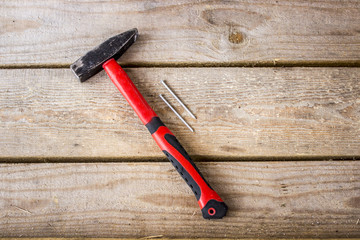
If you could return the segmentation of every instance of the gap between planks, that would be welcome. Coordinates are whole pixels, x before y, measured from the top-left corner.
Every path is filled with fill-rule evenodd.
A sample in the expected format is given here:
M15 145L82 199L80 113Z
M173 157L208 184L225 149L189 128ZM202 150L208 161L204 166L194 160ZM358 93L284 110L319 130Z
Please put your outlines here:
M0 163L58 163L122 163L132 163L130 162L143 163L168 162L169 160L165 157L121 157L116 158L102 157L0 157ZM260 157L234 157L204 156L200 156L192 155L191 158L196 162L212 162L216 163L227 162L262 162L277 161L281 162L302 161L312 162L331 161L356 161L360 160L360 156L355 156L351 157L347 156L293 156L285 157L281 156L277 157L270 157L266 156Z
M151 239L172 240L189 240L193 239L200 240L206 240L210 238L163 238L163 235L155 235L153 236L149 236L138 238L95 238L87 237L89 238L84 237L68 238L55 237L51 238L35 238L37 237L31 238L21 238L23 237L15 238L0 238L0 240L132 240L147 239ZM252 239L246 238L235 238L238 240L260 240L265 238L250 238ZM320 240L320 238L295 238L298 240ZM344 240L344 238L327 238L327 240ZM346 240L356 240L360 239L360 238L346 238ZM225 238L211 238L211 240L222 240ZM281 240L285 240L289 239L293 240L293 238L281 238ZM228 238L226 239L230 239L232 238Z
M190 62L168 63L146 62L123 62L119 61L119 64L124 68L182 68L186 67L199 68L213 68L245 67L265 67L263 68L271 67L269 68L276 67L347 67L356 68L360 67L360 60L331 60L323 61L325 60L311 61L310 60L304 61L287 61L274 59L273 61L249 61L227 62ZM62 64L18 64L8 65L0 64L0 69L40 69L44 68L48 69L53 68L68 68L71 66L66 63Z
M15 238L0 238L0 240L132 240L147 239L151 239L172 240L189 240L193 239L200 240L206 240L210 238L163 238L163 235L153 235L155 236L150 236L138 238L94 238L90 237L86 238L87 237L66 238L57 237L49 238L35 238L37 237L31 238L21 238L23 237ZM246 238L235 238L238 240L260 240L265 238L250 238L252 239ZM298 240L320 240L320 238L295 238ZM327 240L344 240L344 238L327 238ZM360 238L346 238L346 240L356 240L360 239ZM222 240L225 238L211 238L211 240ZM281 240L285 240L289 239L293 240L293 238L281 238ZM226 239L230 239L232 238L228 238Z

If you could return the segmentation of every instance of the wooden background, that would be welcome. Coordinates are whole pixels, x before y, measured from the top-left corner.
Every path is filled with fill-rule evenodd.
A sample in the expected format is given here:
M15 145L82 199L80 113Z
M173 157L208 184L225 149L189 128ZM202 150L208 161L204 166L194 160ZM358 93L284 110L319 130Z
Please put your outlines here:
M129 1L10 1L0 0L0 237L132 237L194 238L203 237L234 238L353 238L360 237L360 162L360 82L360 2L347 0L319 1ZM229 206L228 216L222 220L208 221L203 219L193 194L163 155L131 109L103 72L84 83L79 83L69 69L69 65L93 47L110 37L134 27L139 28L140 38L119 60L146 99L191 155L205 176ZM196 115L198 120L191 119L166 91L159 81L164 79ZM191 133L157 96L162 92L197 132Z

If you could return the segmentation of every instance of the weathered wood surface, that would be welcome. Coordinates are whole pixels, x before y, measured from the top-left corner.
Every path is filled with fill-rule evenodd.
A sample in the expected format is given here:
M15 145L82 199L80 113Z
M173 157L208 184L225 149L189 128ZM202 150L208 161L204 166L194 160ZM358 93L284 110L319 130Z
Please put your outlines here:
M58 237L52 238L18 238L15 237L11 238L1 238L1 240L81 240L90 239L85 237L83 238L56 238ZM148 236L140 239L155 239L168 240L172 240L175 238L165 238L160 235L155 235L153 236ZM133 240L137 239L137 240L140 238L110 238L113 240ZM310 238L295 238L298 240L316 240L318 239ZM93 240L109 240L109 238L90 238ZM342 238L327 238L327 240L345 240ZM345 238L348 240L357 240L360 238ZM223 240L223 238L210 238L213 240ZM204 240L209 238L195 238L198 240ZM181 238L181 240L188 240L192 238L190 238ZM293 240L293 238L280 238L283 240L289 239ZM235 238L239 240L241 239L245 239L249 240L249 238ZM257 238L255 239L250 239L253 240L257 240Z
M23 237L19 238L15 237L12 237L8 238L1 238L1 240L81 240L90 239L85 237L69 238L60 238L56 237L50 238L52 237L44 238L25 238ZM168 240L172 240L176 238L165 238L161 235L155 235L153 236L147 236L139 239L155 239ZM137 240L140 238L111 238L111 240ZM295 238L298 240L319 240L316 238L317 239L311 238ZM93 240L109 240L109 238L90 238ZM325 238L328 240L344 240L344 238ZM193 238L177 238L175 239L184 240L188 240ZM222 240L225 238L210 238L213 240ZM345 238L348 240L357 240L360 238ZM198 240L205 240L209 238L207 238L195 238ZM244 239L250 240L249 239L250 238L235 238L239 240ZM283 240L289 239L293 240L293 238L280 238ZM259 240L262 238L253 238L251 240Z
M203 219L193 194L170 163L104 163L14 164L0 164L0 236L19 237L141 237L160 235L167 237L226 237L230 238L243 237L280 237L284 238L299 237L360 237L359 217L360 213L360 162L355 161L329 162L309 162L295 161L297 162L207 163L199 164L200 169L227 203L229 207L228 216L220 221L209 221Z
M56 65L70 64L83 54L109 37L136 26L141 34L138 41L122 59L127 64L216 63L234 64L241 63L308 61L350 61L360 63L360 1L309 1L303 0L289 1L285 0L259 1L195 1L190 0L154 1L136 1L128 0L119 2L109 1L38 1L0 0L0 66L27 65Z
M181 68L137 68L126 70L154 109L192 156L206 157L222 159L248 157L335 156L360 156L360 70L356 68ZM3 160L13 157L37 157L41 158L54 157L87 157L96 158L139 159L164 156L128 104L103 72L84 83L79 83L68 69L25 69L23 70L0 70L0 155ZM199 119L195 120L188 116L160 83L160 79L166 79L168 84L179 95ZM194 128L196 133L191 133L177 118L157 95L163 92Z
M11 238L1 238L1 240L86 240L90 239L85 237L69 238L60 238L56 237L50 238L52 237L44 238L26 238L20 237L22 238L13 237L9 237ZM148 236L140 239L156 239L167 240L172 240L176 238L165 238L161 236L163 235L155 235L153 236ZM140 238L111 238L111 240L140 240L138 239ZM317 240L319 239L309 238L295 238L298 240ZM93 240L109 240L109 238L90 238ZM344 238L327 238L327 240L344 240ZM177 238L175 239L182 240L188 240L193 238ZM359 238L345 238L348 240L359 240ZM210 238L213 240L222 240L225 238ZM206 240L209 238L195 238L198 240ZM244 239L249 240L251 239L247 238L235 238L238 240ZM289 239L293 240L293 238L282 238L280 239L285 240ZM262 238L253 238L250 240L259 240Z

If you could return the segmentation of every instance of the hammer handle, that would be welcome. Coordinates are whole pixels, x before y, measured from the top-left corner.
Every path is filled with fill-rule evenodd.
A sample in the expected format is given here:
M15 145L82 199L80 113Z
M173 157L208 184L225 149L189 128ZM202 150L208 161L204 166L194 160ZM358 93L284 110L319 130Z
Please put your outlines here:
M137 89L126 73L117 63L113 58L103 64L103 67L112 81L132 107L135 111L145 126L147 127L155 141L173 165L189 186L195 195L202 212L204 218L209 219L216 219L221 218L226 215L227 210L227 206L215 191L211 188L185 150L167 127L163 123L146 101Z

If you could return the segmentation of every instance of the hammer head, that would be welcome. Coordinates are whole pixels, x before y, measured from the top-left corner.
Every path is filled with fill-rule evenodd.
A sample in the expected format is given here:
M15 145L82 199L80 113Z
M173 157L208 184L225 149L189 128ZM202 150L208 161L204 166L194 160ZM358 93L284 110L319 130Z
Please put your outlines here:
M135 28L110 38L92 50L87 53L72 64L70 67L73 72L78 79L83 82L102 70L102 65L108 60L112 58L116 60L136 41L138 34L138 30Z

